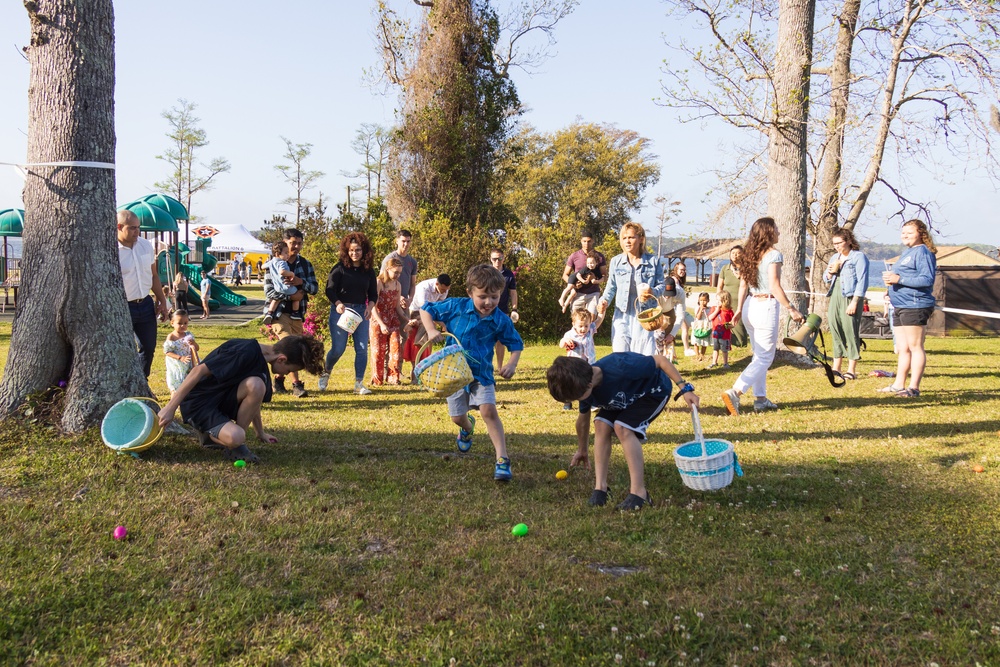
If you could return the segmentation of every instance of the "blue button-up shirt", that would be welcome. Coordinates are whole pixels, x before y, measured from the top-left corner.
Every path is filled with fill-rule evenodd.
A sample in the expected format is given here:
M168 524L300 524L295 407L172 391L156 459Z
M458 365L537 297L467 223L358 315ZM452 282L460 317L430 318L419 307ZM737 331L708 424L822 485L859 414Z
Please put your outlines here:
M434 320L444 323L448 331L456 337L466 352L467 359L475 380L482 386L488 386L496 384L493 374L493 359L495 343L499 341L511 352L523 350L524 344L509 316L497 309L485 317L476 310L471 298L450 298L437 303L424 304L421 308L429 313Z
M865 254L858 250L851 250L846 258L842 259L839 275L841 279L841 292L843 296L850 298L856 296L863 299L869 286L869 261ZM824 275L824 281L834 265L841 253L834 253L829 263L827 271ZM835 276L828 280L830 286L827 293L828 297L832 295L835 280Z

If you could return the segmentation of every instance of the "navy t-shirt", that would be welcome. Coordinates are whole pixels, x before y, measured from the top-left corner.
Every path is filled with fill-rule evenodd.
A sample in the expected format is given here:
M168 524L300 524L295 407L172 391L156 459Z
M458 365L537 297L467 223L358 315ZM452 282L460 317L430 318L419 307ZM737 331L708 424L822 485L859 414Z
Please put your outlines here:
M233 339L225 342L205 357L203 361L212 375L202 379L185 398L181 405L183 414L185 404L226 394L238 386L240 382L250 377L260 377L265 385L264 402L270 402L273 393L269 367L264 357L259 343L252 339Z
M592 394L580 402L579 409L581 413L590 412L591 408L602 408L616 410L624 410L638 400L646 396L668 398L672 388L672 383L663 371L658 368L653 357L633 352L622 352L611 354L600 359L593 365L601 369L603 373L601 383L593 388Z

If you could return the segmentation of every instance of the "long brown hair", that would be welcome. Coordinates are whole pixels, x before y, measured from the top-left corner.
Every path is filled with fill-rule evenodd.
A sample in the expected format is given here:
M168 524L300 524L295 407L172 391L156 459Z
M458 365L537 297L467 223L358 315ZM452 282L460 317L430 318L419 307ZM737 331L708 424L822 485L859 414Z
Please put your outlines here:
M686 285L686 267L683 258L680 263L671 268L670 272L670 276L674 278L675 281L683 287ZM684 267L685 271L685 276L679 276L677 272L679 267Z
M373 250L370 242L364 233L355 231L347 234L341 239L339 250L339 257L340 261L346 268L355 266L348 253L349 248L352 243L360 244L362 251L361 268L368 269L373 269Z
M902 226L914 226L920 235L921 241L932 253L936 254L937 248L933 241L927 226L924 222L918 219L911 219L903 224Z
M836 238L840 238L847 246L849 250L860 250L859 244L851 230L847 228L839 228L831 235L831 239Z
M776 243L779 235L775 221L770 217L762 217L755 221L751 229L743 249L736 262L739 270L741 279L751 288L758 288L759 270L759 265L763 257Z

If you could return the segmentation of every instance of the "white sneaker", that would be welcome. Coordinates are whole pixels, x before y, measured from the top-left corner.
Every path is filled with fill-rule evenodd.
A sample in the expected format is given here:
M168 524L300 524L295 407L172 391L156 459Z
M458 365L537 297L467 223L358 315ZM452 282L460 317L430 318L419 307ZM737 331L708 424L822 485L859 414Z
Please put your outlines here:
M326 391L328 386L329 380L329 373L325 372L319 376L318 381L318 389L321 391Z
M368 395L372 393L371 390L364 386L363 382L359 381L356 381L354 391L355 394L362 395Z
M754 407L755 412L763 412L767 411L778 410L779 406L765 397L759 399L755 398Z
M690 349L686 349L684 353L685 357L689 357L694 356L696 355L696 351L693 349L688 348Z
M740 395L733 389L729 389L722 392L722 399L723 403L730 415L737 416L740 414Z

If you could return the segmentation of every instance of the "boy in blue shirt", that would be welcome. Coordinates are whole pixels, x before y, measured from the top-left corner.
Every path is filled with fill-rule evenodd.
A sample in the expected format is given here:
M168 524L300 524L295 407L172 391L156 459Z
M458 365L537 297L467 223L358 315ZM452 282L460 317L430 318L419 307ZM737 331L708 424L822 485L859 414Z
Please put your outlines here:
M468 452L471 447L475 420L469 413L471 408L478 408L496 452L494 479L503 483L512 479L510 460L507 453L504 429L496 408L495 383L493 372L494 345L499 342L511 352L509 360L497 371L502 378L509 379L514 375L524 345L509 316L499 310L498 305L506 283L500 271L486 264L471 267L467 273L466 286L470 298L456 298L422 305L420 312L421 321L432 343L441 339L442 335L434 326L435 321L444 323L448 331L456 337L464 349L474 378L473 382L448 397L448 410L453 422L461 428L456 442L460 452Z
M622 510L636 510L653 503L645 486L642 443L646 438L646 429L661 413L670 397L673 381L680 388L673 400L683 397L688 406L699 406L700 400L690 383L685 383L680 374L670 361L659 355L649 356L631 352L610 353L592 365L582 359L570 357L557 358L547 372L548 389L553 398L562 403L579 400L579 416L577 424L578 450L570 464L585 463L588 467L589 413L592 408L599 409L595 421L595 488L588 503L593 506L604 506L608 500L607 476L611 450L611 435L615 433L622 445L630 476L630 493L617 507Z

